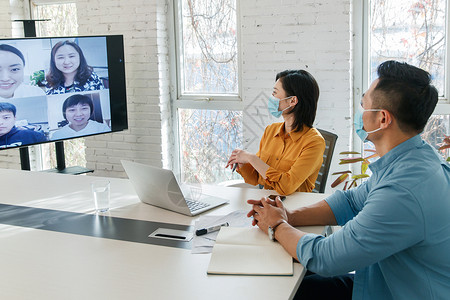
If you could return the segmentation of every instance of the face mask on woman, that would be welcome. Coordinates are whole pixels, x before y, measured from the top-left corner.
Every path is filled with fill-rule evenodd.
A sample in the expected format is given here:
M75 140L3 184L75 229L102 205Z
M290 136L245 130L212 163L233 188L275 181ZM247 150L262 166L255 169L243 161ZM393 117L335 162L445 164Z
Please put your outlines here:
M288 99L293 97L294 96L290 96L282 99L279 99L271 95L268 100L268 110L274 117L278 118L281 116L282 112L290 108L292 106L289 106L286 108L280 111L278 110L280 101L283 100Z

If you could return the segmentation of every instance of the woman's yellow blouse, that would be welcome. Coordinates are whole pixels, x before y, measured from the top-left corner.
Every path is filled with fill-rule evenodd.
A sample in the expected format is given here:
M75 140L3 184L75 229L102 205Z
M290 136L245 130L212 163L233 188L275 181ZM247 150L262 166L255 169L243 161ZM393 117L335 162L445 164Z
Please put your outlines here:
M314 128L304 126L302 131L285 134L284 123L274 123L266 128L260 143L260 148L256 155L270 167L266 172L266 179L264 180L254 168L251 164L247 163L238 170L246 182L253 185L260 184L266 189L276 190L279 194L288 195L294 192L311 192L314 188L317 177L323 161L323 155L325 148L325 141L319 132Z

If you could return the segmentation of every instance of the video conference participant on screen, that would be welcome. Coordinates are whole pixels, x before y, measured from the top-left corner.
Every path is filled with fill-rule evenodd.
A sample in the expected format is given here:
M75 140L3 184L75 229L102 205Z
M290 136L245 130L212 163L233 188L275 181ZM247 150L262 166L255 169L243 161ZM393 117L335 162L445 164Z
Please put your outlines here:
M60 139L93 134L112 131L107 125L90 119L94 111L94 106L91 98L85 95L76 94L67 98L63 104L62 111L64 118L69 123L53 133L52 139Z
M16 113L17 111L15 105L5 102L0 102L0 148L13 147L24 145L37 143L47 141L46 137L43 133L32 130L26 129L20 129L15 126L16 118Z
M48 95L97 90L104 89L102 81L94 71L92 67L88 65L84 55L80 47L76 43L66 40L68 41L61 41L54 45L51 52L50 65L50 70L46 77L47 84L46 87L46 94Z
M25 62L24 56L20 50L8 44L0 44L0 99L5 99L26 97L41 96L45 95L44 91L40 88L36 86L27 85L23 83Z

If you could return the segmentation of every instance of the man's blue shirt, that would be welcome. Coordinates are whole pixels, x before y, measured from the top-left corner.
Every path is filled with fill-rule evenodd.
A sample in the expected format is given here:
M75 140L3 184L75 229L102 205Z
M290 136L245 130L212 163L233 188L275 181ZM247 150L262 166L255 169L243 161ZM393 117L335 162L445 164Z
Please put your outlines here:
M297 246L297 255L300 262L309 270L323 276L330 276L344 274L352 270L356 270L353 291L353 299L449 299L450 295L450 167L431 146L426 143L418 135L397 146L371 165L372 177L358 187L344 192L338 191L326 199L335 216L337 223L344 227L327 238L312 234L308 234L301 238Z

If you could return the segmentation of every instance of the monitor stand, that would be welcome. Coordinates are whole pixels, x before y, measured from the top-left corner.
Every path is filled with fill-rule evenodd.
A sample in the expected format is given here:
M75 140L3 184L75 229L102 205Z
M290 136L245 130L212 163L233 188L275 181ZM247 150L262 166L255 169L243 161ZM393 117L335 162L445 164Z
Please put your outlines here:
M28 147L23 147L19 149L20 153L21 167L22 170L31 170L30 164Z
M65 174L78 175L87 173L91 173L95 171L90 169L89 169L79 166L73 166L71 167L67 167L63 169L59 170L58 168L50 169L41 171L43 172L47 172Z
M64 145L62 141L57 141L59 142L55 142L56 157L57 163L57 167L53 169L43 170L43 172L49 172L65 174L69 174L76 175L95 172L93 170L89 169L79 166L66 167L65 162ZM31 170L30 165L28 146L20 148L20 152L21 166L22 170Z

